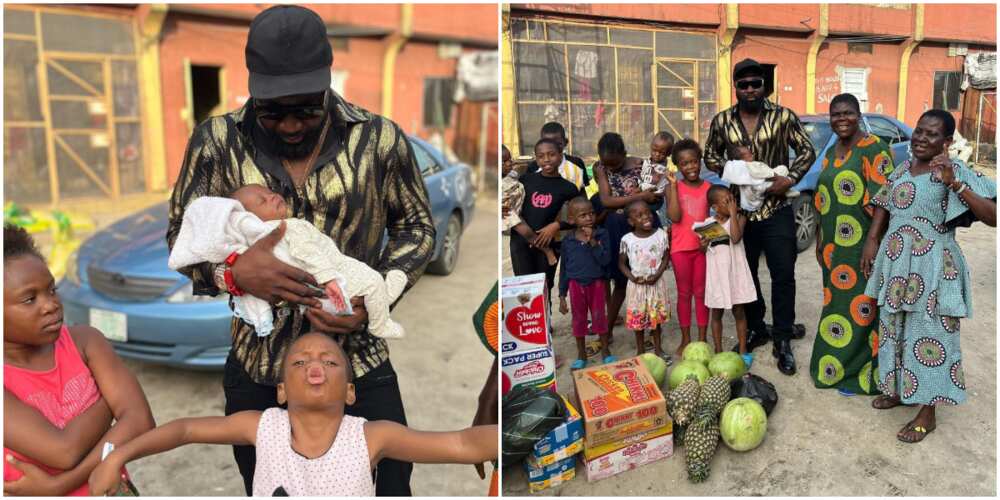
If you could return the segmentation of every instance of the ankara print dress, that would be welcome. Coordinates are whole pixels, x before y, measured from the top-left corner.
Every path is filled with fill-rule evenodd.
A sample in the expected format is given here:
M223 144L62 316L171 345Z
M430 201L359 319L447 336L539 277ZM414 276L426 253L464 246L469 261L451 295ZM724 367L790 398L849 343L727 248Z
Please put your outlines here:
M870 203L890 211L888 228L882 240L865 293L876 298L879 309L879 387L885 395L899 395L905 404L960 404L967 399L960 347L960 318L972 316L972 286L966 262L955 237L955 226L968 226L972 221L971 213L963 200L942 183L935 172L912 176L908 161L900 165ZM996 183L956 161L954 165L955 177L981 197L996 199Z
M873 299L864 295L867 282L858 266L874 208L869 205L870 198L879 192L893 168L892 154L887 144L874 135L868 135L857 142L843 159L836 159L835 148L829 148L823 161L814 202L820 216L820 247L822 255L823 307L810 361L810 374L817 388L838 388L861 394L877 394L877 308Z

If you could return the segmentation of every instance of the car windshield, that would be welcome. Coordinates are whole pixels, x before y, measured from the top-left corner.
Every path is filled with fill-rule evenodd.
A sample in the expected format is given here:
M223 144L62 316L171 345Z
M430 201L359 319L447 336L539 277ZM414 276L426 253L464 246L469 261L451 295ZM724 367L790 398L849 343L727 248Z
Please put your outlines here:
M821 121L809 122L804 122L803 127L809 136L818 154L827 144L832 134L832 130L828 122Z

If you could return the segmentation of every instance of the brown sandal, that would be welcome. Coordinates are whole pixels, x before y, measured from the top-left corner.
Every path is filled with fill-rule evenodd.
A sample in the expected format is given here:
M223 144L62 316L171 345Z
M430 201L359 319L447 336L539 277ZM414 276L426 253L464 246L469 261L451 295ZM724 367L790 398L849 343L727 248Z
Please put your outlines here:
M921 441L930 433L934 431L937 427L926 428L922 426L913 425L913 422L909 422L897 435L897 439L902 442L913 444ZM906 437L912 433L916 433L917 438L910 438Z
M889 396L883 394L874 398L871 404L873 408L880 410L885 410L904 405L898 396Z

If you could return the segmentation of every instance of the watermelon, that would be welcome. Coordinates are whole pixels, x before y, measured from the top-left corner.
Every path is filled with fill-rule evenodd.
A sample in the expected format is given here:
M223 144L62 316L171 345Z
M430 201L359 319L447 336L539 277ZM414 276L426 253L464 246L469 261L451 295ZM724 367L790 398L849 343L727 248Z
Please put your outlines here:
M706 342L699 341L689 343L682 352L682 359L685 361L697 361L707 366L714 352L711 346Z
M726 446L735 451L747 451L756 448L765 438L767 427L767 417L762 405L755 400L748 398L742 397L731 400L724 408L721 414L719 422L720 435Z
M727 381L731 381L741 376L745 373L746 369L745 363L741 355L734 352L728 351L715 354L708 363L708 368L712 375L725 374Z
M699 384L703 384L708 379L710 375L709 371L702 362L686 360L678 363L670 372L668 381L670 390L676 389L689 375L694 374L698 380Z
M667 370L667 362L655 354L650 352L646 352L639 356L647 369L653 377L658 387L662 387L663 384L666 378Z

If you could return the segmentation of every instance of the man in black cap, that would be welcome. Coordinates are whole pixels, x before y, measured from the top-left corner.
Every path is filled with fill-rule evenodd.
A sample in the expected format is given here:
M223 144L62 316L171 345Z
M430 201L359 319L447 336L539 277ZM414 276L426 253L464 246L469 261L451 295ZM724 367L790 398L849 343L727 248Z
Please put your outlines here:
M746 213L748 220L743 239L758 299L745 307L750 336L747 347L751 350L767 343L769 335L764 319L766 308L758 276L759 257L763 252L772 280L772 308L773 326L770 333L774 341L773 351L779 370L786 375L795 374L796 366L789 340L795 335L795 285L794 268L797 255L796 232L792 207L784 195L808 170L816 158L815 149L794 111L770 102L765 94L764 69L759 63L750 58L735 64L733 76L738 104L717 114L712 121L705 149L704 160L707 168L721 175L728 156L727 145L739 143L750 148L756 161L761 161L772 167L788 164L788 177L775 177L760 210ZM796 152L794 163L789 164L789 147ZM739 201L739 190L733 186L733 193Z
M308 220L331 237L344 254L358 259L383 273L396 268L407 274L410 287L420 277L433 251L435 233L425 187L410 144L397 124L351 104L330 89L332 54L324 21L313 11L293 5L278 5L262 12L251 22L246 50L251 99L240 109L208 120L194 129L170 204L167 240L171 248L178 234L186 205L199 196L226 196L245 184L261 184L284 196L289 216ZM308 284L319 285L311 275L277 260L271 250L284 234L284 224L241 254L233 254L222 264L203 263L181 270L192 279L195 295L248 294L270 301L275 306L274 331L268 336L258 336L251 325L235 317L232 326L233 345L226 363L223 381L227 415L244 410L262 410L277 406L276 386L286 348L303 332L319 331L337 336L351 360L357 397L346 413L372 420L384 419L406 424L396 375L390 362L386 342L367 333L367 314L361 300L353 298L354 315L337 317L324 312ZM383 459L377 466L377 495L408 495L412 464ZM233 451L248 494L252 491L255 458L254 447L236 446ZM386 231L389 239L383 250L382 241Z

